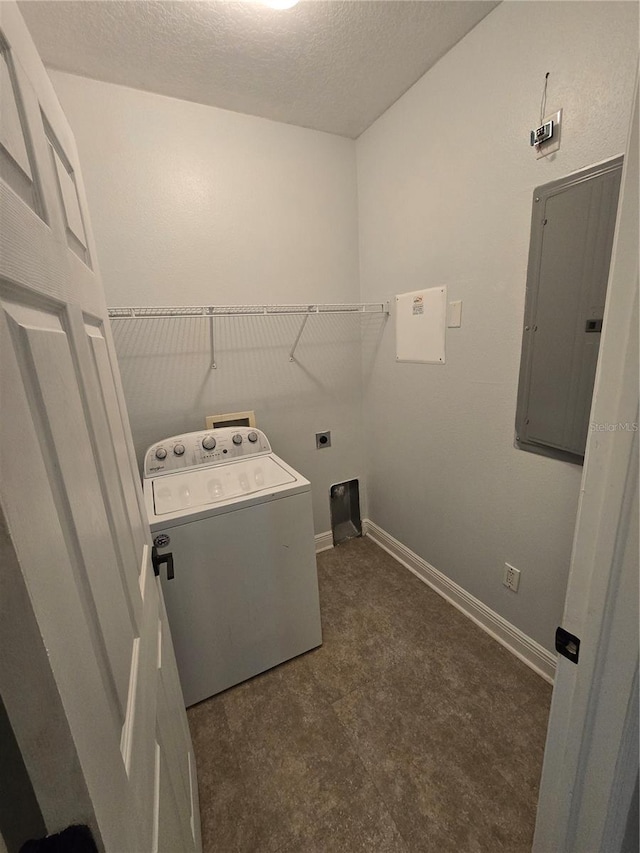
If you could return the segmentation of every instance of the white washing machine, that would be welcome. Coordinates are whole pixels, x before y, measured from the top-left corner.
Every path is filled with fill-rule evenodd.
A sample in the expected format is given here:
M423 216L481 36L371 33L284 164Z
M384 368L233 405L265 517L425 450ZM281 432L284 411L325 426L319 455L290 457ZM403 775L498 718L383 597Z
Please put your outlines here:
M145 456L143 489L155 547L155 564L159 570L186 706L191 705L315 647L322 643L310 485L308 481L273 453L265 434L256 428L232 427L175 436L150 446Z

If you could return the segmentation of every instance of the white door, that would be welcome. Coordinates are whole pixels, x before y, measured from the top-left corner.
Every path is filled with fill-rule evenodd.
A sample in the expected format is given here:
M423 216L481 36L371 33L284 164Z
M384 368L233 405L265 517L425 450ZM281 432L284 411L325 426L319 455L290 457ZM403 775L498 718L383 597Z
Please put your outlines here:
M0 690L49 833L75 822L89 823L101 848L118 853L201 850L194 760L166 616L151 562L151 544L109 327L74 139L15 3L0 2L0 548Z
M623 172L621 197L591 417L592 427L588 439L563 626L580 640L578 664L560 657L555 682L541 784L534 845L534 853L615 853L638 848L627 833L627 817L637 813L638 745L638 258L639 125L638 88Z

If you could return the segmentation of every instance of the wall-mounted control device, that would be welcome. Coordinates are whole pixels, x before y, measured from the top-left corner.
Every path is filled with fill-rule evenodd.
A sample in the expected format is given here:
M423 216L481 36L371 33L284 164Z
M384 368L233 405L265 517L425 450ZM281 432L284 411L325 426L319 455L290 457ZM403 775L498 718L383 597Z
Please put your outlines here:
M533 146L539 145L549 140L553 137L554 129L554 121L550 120L530 132L530 145Z
M146 451L144 463L144 478L153 477L195 467L202 464L213 465L271 452L271 447L264 433L256 428L236 426L216 428L206 432L195 432L171 437L153 445Z
M559 150L561 142L562 124L562 108L556 112L548 115L541 119L541 124L536 128L530 131L530 145L534 151L536 159L541 159Z

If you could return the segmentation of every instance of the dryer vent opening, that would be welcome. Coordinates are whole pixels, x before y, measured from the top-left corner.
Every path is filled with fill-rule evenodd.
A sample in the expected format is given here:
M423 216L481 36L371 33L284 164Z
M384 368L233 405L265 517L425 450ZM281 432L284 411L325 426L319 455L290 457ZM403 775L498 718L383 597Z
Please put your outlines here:
M331 526L334 546L348 540L362 535L362 529L359 500L359 480L355 479L342 483L333 485L330 490L330 502Z

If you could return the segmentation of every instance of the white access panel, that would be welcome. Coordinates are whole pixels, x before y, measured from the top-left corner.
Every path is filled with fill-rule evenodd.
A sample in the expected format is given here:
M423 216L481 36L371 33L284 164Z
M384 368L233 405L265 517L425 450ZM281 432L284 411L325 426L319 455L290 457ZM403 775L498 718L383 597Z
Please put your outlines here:
M411 362L441 364L445 364L445 345L447 298L447 289L443 286L396 295L396 360L400 362Z

